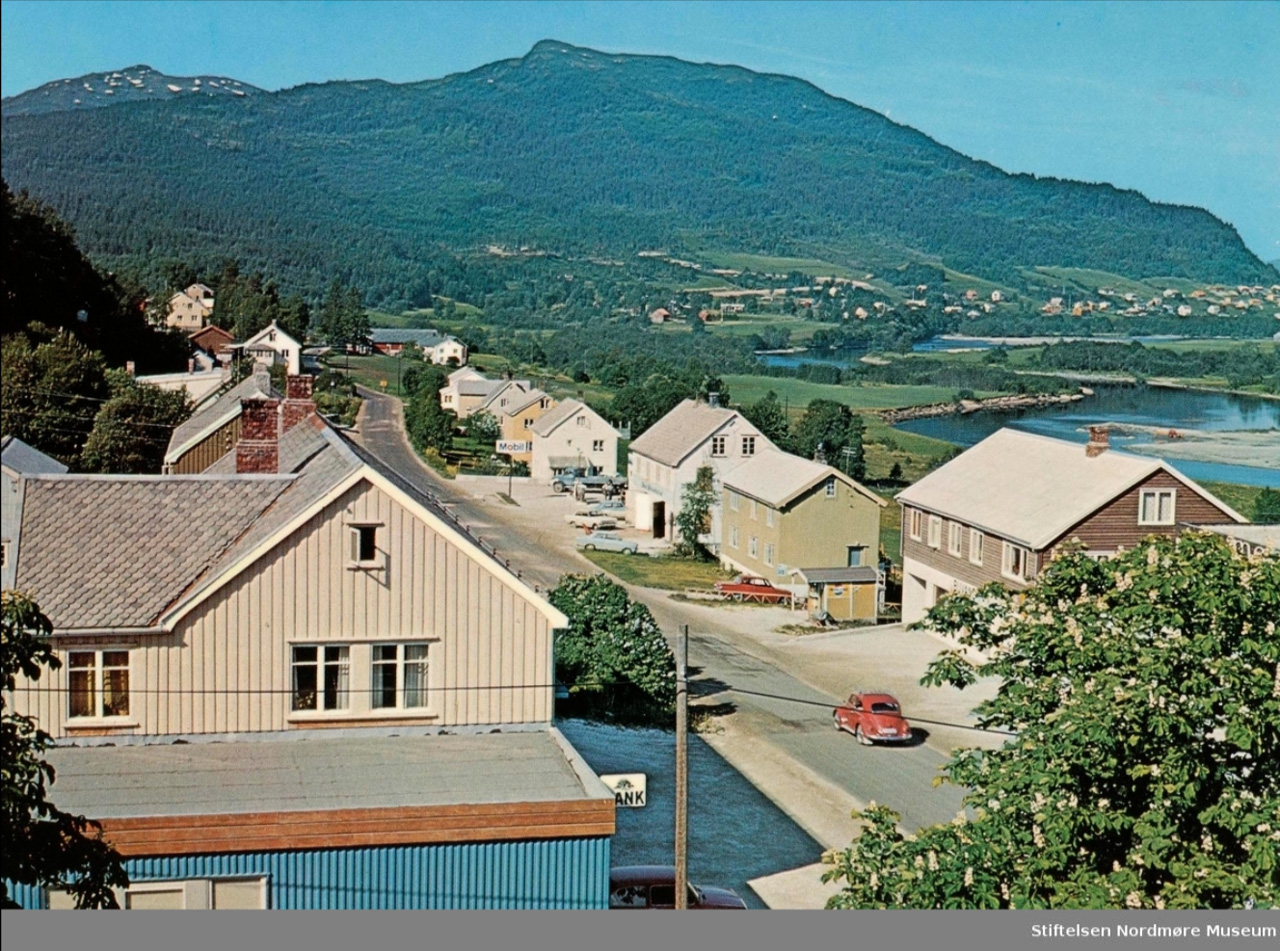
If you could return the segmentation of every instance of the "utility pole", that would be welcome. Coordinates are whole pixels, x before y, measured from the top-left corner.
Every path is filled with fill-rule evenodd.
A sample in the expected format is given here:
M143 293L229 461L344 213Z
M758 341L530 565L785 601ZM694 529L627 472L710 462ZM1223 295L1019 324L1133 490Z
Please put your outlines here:
M688 625L682 625L677 658L676 729L676 792L675 817L675 909L686 909L688 905L687 854L688 848L688 829L687 814L688 792L687 730L688 726L688 692L687 673L688 651Z

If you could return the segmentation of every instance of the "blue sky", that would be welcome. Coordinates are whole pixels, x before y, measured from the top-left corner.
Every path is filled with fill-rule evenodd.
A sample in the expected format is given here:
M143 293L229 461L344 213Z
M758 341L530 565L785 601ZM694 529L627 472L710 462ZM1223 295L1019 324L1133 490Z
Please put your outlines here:
M609 51L662 54L798 76L831 93L885 113L952 147L1005 169L1134 187L1153 199L1206 207L1237 227L1248 245L1265 259L1280 259L1280 0L1241 3L871 2L394 2L35 2L0 0L0 84L6 97L55 79L143 63L174 75L220 74L270 89L331 79L381 78L396 82L433 78L525 53L537 40L550 38Z

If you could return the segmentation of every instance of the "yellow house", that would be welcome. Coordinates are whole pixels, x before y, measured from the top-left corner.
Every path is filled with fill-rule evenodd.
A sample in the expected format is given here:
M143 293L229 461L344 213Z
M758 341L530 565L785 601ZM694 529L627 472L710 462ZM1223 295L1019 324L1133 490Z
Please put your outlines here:
M840 470L781 451L767 451L735 467L723 476L723 507L721 559L726 568L765 577L775 583L788 583L795 569L876 567L879 543L880 511L887 503Z
M550 409L556 405L555 400L539 389L535 389L522 393L512 393L505 406L490 405L490 410L499 422L502 441L524 443L527 448L519 452L507 453L513 462L531 463L533 459L534 424Z

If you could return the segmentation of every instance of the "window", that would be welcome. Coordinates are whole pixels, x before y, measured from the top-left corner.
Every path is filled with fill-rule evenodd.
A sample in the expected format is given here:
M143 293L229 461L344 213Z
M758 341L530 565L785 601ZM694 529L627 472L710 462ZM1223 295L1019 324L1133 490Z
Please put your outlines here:
M755 452L756 437L751 435L741 437L741 455L746 456L753 456Z
M711 442L711 455L714 457L722 457L726 455L726 441L727 437L721 435L719 436L713 436Z
M771 507L765 506L765 520L767 526L773 526L774 522L774 511Z
M1175 521L1175 489L1163 489L1161 490L1145 490L1141 492L1140 500L1139 519L1139 525L1173 525Z
M372 695L371 706L376 709L420 709L428 707L428 644L379 644L373 646L372 663Z
M523 422L523 428L529 429L533 426L534 420L530 418L526 418Z
M951 555L958 558L962 556L962 527L960 523L950 521L948 535L948 550Z
M351 544L350 559L353 566L358 567L372 567L378 565L377 538L378 524L368 523L352 523L351 528Z
M825 498L837 498L837 481L834 477L830 477L826 480L825 489Z
M293 688L292 707L293 711L342 710L349 709L349 648L345 646L296 645L293 649Z
M580 414L576 419L576 424L580 427L586 426L588 423L588 418Z
M740 546L739 530L738 526L735 525L730 527L730 546L737 550Z
M750 499L750 517L753 521L757 519L757 504L755 499Z
M739 511L739 497L737 493L731 490L728 493L729 507L731 511Z
M981 531L971 530L970 534L969 555L970 562L979 566L983 564L983 544L984 536Z
M1023 547L1004 541L1003 546L1002 575L1017 580L1026 580L1029 575L1029 566L1030 552Z
M603 452L605 447L605 442L602 438L601 440L593 440L592 445L592 452Z
M9 541L5 540L0 542L0 569L8 568Z
M942 521L940 517L935 515L930 515L928 521L928 537L927 544L934 549L939 548L941 544L941 533Z
M748 555L753 558L757 557L758 551L758 540L756 536L749 536L748 543Z
M910 536L916 540L920 540L922 529L922 511L912 509L909 514Z
M764 547L764 561L766 565L774 565L774 545L771 543L766 543Z
M863 563L864 552L865 550L863 546L847 546L847 567L860 567Z
M92 718L121 717L129 715L129 652L125 650L71 651L68 658L69 678L69 718Z

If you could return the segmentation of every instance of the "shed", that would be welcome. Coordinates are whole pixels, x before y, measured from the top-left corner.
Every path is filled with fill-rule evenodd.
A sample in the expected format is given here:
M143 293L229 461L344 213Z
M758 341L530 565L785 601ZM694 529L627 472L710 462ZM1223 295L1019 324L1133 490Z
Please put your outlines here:
M808 585L806 607L811 618L822 621L876 621L883 601L884 576L877 568L869 566L839 568L794 568L791 575Z

